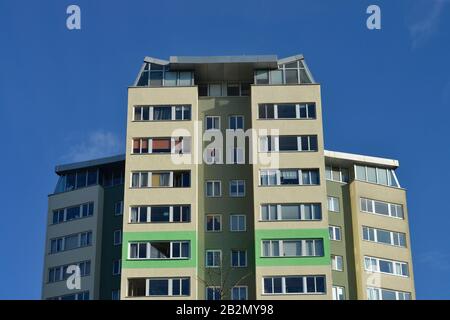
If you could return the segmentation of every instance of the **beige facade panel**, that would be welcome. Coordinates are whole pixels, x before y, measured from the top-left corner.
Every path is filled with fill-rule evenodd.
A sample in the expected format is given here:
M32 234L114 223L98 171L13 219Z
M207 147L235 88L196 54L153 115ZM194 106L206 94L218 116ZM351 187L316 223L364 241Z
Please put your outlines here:
M367 287L379 287L393 290L404 291L412 293L412 298L415 299L414 276L413 271L408 221L408 214L406 204L406 195L404 189L383 186L379 185L355 180L350 185L351 204L354 240L354 248L357 279L357 287L358 299L367 299ZM366 256L408 263L408 277L379 273L371 273L364 270L364 257ZM363 240L362 227L365 226L392 231L401 232L406 234L406 248L397 247ZM362 212L360 206L360 197L396 204L403 205L404 219L394 218L386 216Z

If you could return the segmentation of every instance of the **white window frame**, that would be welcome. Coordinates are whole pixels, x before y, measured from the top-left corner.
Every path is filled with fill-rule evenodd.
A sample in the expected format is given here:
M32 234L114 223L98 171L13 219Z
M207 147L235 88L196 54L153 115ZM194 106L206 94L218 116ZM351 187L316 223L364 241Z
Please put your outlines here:
M332 196L328 196L327 198L328 202L328 209L330 212L339 213L340 211L340 199L337 197Z
M230 291L230 296L231 300L248 300L248 286L233 286ZM234 297L233 293L233 289L239 289L239 297ZM245 289L245 295L244 299L241 299L240 293L240 289Z
M403 220L405 219L405 215L404 206L401 204L392 203L384 201L360 197L360 208L361 212L372 214L380 216L398 219ZM375 202L378 202L383 203L388 205L388 215L383 214L381 213L377 213L375 210ZM372 207L372 211L364 210L363 211L362 204L363 200L364 202L365 200L367 209L369 207L369 203L370 201ZM397 216L397 211L398 211L397 207L401 207L402 215L404 217L401 217ZM395 216L394 214L395 211Z
M189 277L174 278L156 277L154 278L147 278L146 281L146 296L149 297L159 297L157 296L164 297L173 297L190 296L188 295L183 295L182 292L182 281L185 280L189 280L190 283L190 279ZM150 295L150 281L152 281L153 280L167 280L168 290L168 294L166 295ZM180 294L174 295L173 290L173 281L179 281L180 283ZM189 285L189 291L190 289L190 284Z
M228 129L233 130L241 130L241 129L245 131L245 123L244 121L245 119L243 115L230 115L228 118ZM238 123L238 118L242 118L242 122L243 128L231 129L232 120L234 123L236 128Z
M222 197L222 191L221 180L207 180L205 183L205 189L206 197L214 198L217 197ZM213 194L212 195L208 195L208 183L212 183L212 190ZM217 182L219 185L219 193L218 195L214 194L215 187L214 189L214 187Z
M219 295L221 295L221 287L219 286L206 286L205 289L205 299L209 298L208 297L208 290L214 290L214 292L217 292L218 289ZM213 294L213 299L209 301L213 301L220 300L223 298L221 297L218 298L220 299L216 299L215 294Z
M215 232L222 232L223 228L222 218L222 214L206 214L205 217L205 231L208 232L214 233ZM208 230L208 217L214 217L212 218L219 217L219 226L220 226L219 230Z
M220 268L222 264L222 250L218 249L207 249L205 253L205 267L210 268ZM213 265L208 265L208 254L213 254ZM217 262L215 258L215 253L219 252L219 261L218 265Z
M230 217L230 232L243 232L247 231L246 226L246 215L240 214L231 214ZM238 229L236 230L233 229L233 218L237 219L237 223ZM239 222L241 217L242 219L243 217L243 228L239 228L241 227Z
M342 228L339 226L330 225L329 227L329 231L332 230L332 237L330 237L330 240L335 241L342 241ZM337 230L339 230L339 233L340 239L337 239L336 235L337 235L336 229Z
M379 258L374 257L370 256L364 256L363 262L365 271L368 272L386 274L392 275L405 278L409 278L409 267L407 262L398 261L389 259ZM380 271L380 261L384 261L387 262L392 263L393 269L393 273L384 272ZM402 271L402 266L406 264L408 275L403 275L401 271ZM366 263L368 259L370 262L370 266L368 269Z
M345 287L341 286L337 286L333 285L332 288L332 299L335 300L345 300ZM342 294L342 299L338 299L339 295L340 297ZM342 292L339 292L340 291Z
M332 269L333 271L337 271L342 272L344 269L344 263L343 256L339 255L331 255L331 261ZM339 265L338 260L340 260L341 269L340 267L339 269Z
M326 294L327 288L327 277L324 275L295 275L293 276L264 276L261 278L262 282L262 294L265 295L322 295ZM299 292L287 293L286 290L286 278L289 277L302 278L303 286L303 292ZM282 292L278 293L273 292L264 292L264 280L268 278L272 280L272 288L274 287L273 282L273 278L281 278ZM324 292L317 292L316 283L318 277L324 277ZM307 292L307 278L312 278L310 277L314 278L315 286L315 292Z
M374 287L367 287L367 292L366 292L368 301L369 300L383 300L382 297L382 291L389 291L395 293L396 300L411 300L412 296L411 292L393 290L393 289L380 288ZM374 291L378 297L378 299L371 299L372 293L371 295L371 291ZM402 294L403 297L408 294L410 299L399 299Z
M246 187L245 180L230 180L229 183L229 196L232 197L245 197L246 193ZM235 183L237 189L237 193L235 194L232 193L232 187ZM243 194L239 193L239 188L242 184L243 188Z
M248 265L248 261L247 250L237 249L232 249L230 253L230 266L233 268L246 268ZM238 252L238 265L233 265L233 252ZM241 265L240 253L243 252L245 253L245 264L243 265Z
M221 117L219 116L205 116L205 131L215 130L217 131L221 130ZM212 122L213 126L214 126L216 122L215 119L218 119L217 124L218 122L218 128L212 128L208 129L207 123L208 125L208 119L213 119Z
M183 260L190 259L191 251L191 244L189 240L174 240L164 241L153 240L149 241L133 241L128 243L128 259L133 260ZM151 258L151 242L164 242L169 243L169 248L170 256L167 258ZM137 257L133 259L131 256L131 246L135 244L138 246ZM145 244L145 253L146 253L144 258L139 258L139 247L140 244ZM184 257L181 256L182 251L182 247L184 243L188 243L188 256ZM175 243L179 244L180 257L174 257L174 251L173 246Z
M322 252L324 255L324 243L323 239L303 239L293 238L291 239L285 239L281 240L277 239L265 239L261 240L261 257L268 258L290 257L294 258L299 257L322 257L316 254L316 242L322 241ZM285 255L284 242L295 242L300 242L301 251L301 255ZM313 250L312 254L307 255L307 241L313 241L313 247L312 245ZM264 242L269 242L269 255L267 256L264 255ZM274 255L273 250L273 243L278 243L278 247L279 255Z
M362 232L363 236L362 237L363 241L366 241L379 244L386 245L394 246L395 247L406 248L406 234L401 232L394 231L383 229L372 227L366 226L362 226ZM387 243L378 241L378 231L382 231L387 232L389 233L390 241L390 243ZM367 228L369 233L370 230L373 230L374 240L369 239L365 239L364 236L365 232L364 231L365 228ZM395 244L395 238L397 238L398 242L399 243L400 243L399 239L400 235L403 235L405 240L405 246L403 246Z

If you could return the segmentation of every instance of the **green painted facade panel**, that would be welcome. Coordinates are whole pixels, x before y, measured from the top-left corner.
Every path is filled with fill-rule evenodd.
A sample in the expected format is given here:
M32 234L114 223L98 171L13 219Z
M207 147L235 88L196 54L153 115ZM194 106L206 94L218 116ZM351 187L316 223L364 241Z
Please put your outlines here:
M301 266L324 265L330 265L331 262L330 257L330 245L328 229L288 229L290 230L282 229L271 229L267 230L255 230L255 248L256 266ZM324 257L262 257L262 253L261 248L263 240L283 240L286 239L323 239L324 249Z
M162 232L155 232L127 232L123 234L122 259L122 268L189 268L196 267L197 255L197 248L196 231L178 231L174 232L170 231ZM134 260L128 259L128 246L129 242L144 241L190 241L190 259L162 259Z

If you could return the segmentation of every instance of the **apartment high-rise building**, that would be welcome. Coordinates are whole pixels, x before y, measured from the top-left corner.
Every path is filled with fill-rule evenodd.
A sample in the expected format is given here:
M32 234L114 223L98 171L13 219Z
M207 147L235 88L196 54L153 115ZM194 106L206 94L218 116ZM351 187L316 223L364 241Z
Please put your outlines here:
M279 59L275 56L171 57L167 60L146 57L133 86L128 88L127 129L123 194L122 239L120 299L373 299L414 299L415 295L405 190L401 186L395 172L400 164L395 160L324 150L324 143L320 85L315 81L302 55ZM117 250L104 240L91 253L91 260L99 256L98 252ZM58 237L91 229L85 228L60 230ZM49 220L54 210L64 205L49 201ZM58 174L66 173L80 164L57 170ZM55 235L47 235L50 251ZM114 278L99 273L106 283ZM89 298L108 298L94 292ZM101 256L100 267L111 259ZM54 266L49 254L45 265ZM64 265L77 262L66 259ZM63 295L54 293L45 297Z
M399 163L391 160L324 151L320 86L314 79L302 55L279 59L275 56L170 57L169 61L146 57L135 83L128 91L128 109L125 190L125 201L122 288L122 299L150 298L213 299L268 299L414 298L414 293L405 195L394 173ZM246 140L246 145L227 146L227 130L253 130L245 137L232 137L228 140Z
M57 166L55 170L59 178L54 192L48 196L47 232L46 236L42 299L65 300L120 299L120 286L122 223L123 205L124 155ZM79 274L79 287L74 277Z

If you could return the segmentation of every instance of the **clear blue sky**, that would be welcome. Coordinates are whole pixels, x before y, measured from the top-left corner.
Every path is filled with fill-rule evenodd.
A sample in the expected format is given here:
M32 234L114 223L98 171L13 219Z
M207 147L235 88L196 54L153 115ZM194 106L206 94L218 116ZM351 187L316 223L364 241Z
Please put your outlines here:
M47 195L52 192L56 181L54 170L56 164L123 152L127 87L135 78L144 56L166 58L170 55L215 55L276 54L280 57L303 53L316 79L322 86L326 149L397 158L401 165L398 174L401 184L407 188L417 293L418 298L450 298L450 212L446 204L450 172L449 127L450 109L450 0L365 1L361 0L257 1L156 1L54 0L40 1L0 0L0 130L2 181L0 185L2 223L0 227L1 263L0 299L39 299L41 289ZM379 4L382 11L382 30L370 32L366 27L366 9L369 4ZM78 4L82 11L82 31L68 31L65 25L68 4Z

